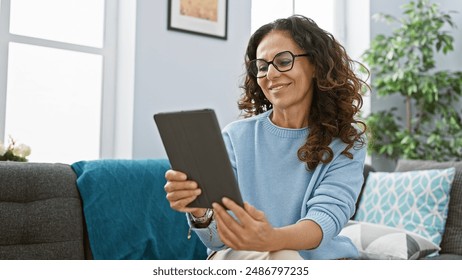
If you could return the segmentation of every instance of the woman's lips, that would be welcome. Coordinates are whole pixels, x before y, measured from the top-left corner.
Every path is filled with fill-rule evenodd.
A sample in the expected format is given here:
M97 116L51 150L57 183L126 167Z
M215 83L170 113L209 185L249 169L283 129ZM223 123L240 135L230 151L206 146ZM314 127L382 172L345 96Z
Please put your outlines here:
M287 83L283 84L276 84L269 87L269 90L274 90L276 91L288 86L291 83Z

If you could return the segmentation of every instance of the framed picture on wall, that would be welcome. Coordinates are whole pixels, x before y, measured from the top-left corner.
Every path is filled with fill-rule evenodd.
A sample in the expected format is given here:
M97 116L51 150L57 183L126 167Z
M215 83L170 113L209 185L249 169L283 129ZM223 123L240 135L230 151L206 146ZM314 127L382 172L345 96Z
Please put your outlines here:
M172 30L184 32L227 40L227 8L228 0L168 0L168 30Z

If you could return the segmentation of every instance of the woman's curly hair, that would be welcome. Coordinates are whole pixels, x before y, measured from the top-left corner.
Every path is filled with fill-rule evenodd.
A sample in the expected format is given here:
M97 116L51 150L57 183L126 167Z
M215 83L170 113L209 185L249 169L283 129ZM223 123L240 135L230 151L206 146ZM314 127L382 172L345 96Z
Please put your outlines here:
M315 78L313 88L313 100L308 118L310 132L305 143L298 149L298 158L307 164L308 170L313 170L320 162L327 163L333 159L333 152L329 145L337 136L347 145L342 153L349 158L353 157L349 150L357 146L365 145L364 134L367 128L363 121L355 119L363 104L363 100L361 94L363 86L370 87L354 73L353 66L355 62L347 54L343 46L339 44L331 34L318 27L313 20L299 15L295 15L288 18L280 19L260 27L251 37L247 47L245 60L247 71L243 87L244 92L238 103L239 108L245 117L254 116L269 110L273 107L257 83L257 78L249 73L249 62L256 58L257 47L265 36L273 30L285 31L289 33L294 41L308 54L308 59L315 67Z

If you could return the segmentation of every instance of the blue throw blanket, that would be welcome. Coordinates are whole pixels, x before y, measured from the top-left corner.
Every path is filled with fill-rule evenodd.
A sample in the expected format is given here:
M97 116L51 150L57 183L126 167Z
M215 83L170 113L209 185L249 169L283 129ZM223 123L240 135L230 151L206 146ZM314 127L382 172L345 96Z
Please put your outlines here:
M166 170L170 168L169 161L162 159L154 159L150 160L105 160L83 161L73 163L72 167L77 175L77 186L83 201L83 206L91 248L94 259L162 259L166 260L177 259L206 259L206 248L194 234L190 240L187 239L188 227L185 214L177 212L171 209L165 197L166 193L163 188L166 181L164 177Z

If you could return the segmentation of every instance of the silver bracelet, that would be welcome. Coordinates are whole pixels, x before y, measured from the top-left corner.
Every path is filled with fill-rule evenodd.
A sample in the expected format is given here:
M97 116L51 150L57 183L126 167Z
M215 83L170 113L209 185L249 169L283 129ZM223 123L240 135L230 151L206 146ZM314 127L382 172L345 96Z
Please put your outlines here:
M195 224L202 224L206 223L212 218L213 214L213 210L209 208L208 208L204 214L203 216L199 217L195 217L194 215L190 214L191 221Z

